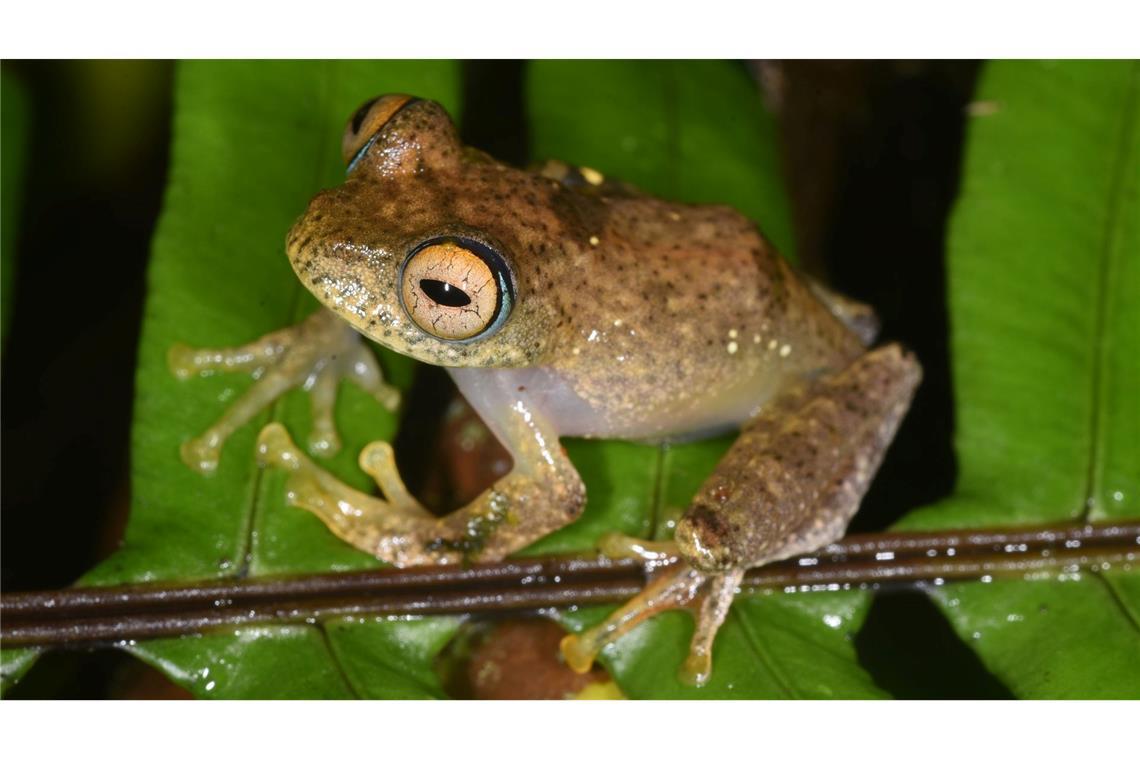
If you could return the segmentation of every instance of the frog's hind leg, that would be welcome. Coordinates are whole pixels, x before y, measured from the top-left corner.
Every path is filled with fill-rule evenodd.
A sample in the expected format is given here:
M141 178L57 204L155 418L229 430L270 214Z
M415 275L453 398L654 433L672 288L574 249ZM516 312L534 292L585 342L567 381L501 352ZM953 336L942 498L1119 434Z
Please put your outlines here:
M330 311L321 309L296 326L274 332L241 347L194 349L178 343L168 352L168 365L179 379L219 372L246 372L256 379L255 384L225 411L219 419L200 435L184 443L181 450L182 459L190 467L204 473L216 470L221 448L232 433L291 388L302 387L310 391L314 422L309 444L310 452L319 455L331 455L341 448L333 420L337 384L341 378L347 378L375 397L385 408L394 409L400 400L397 390L383 383L377 360L351 328Z
M857 509L905 413L922 374L917 361L894 343L862 355L845 369L787 393L757 416L744 430L702 486L674 532L681 553L692 565L711 572L742 566L755 567L814 549L840 537Z
M656 564L676 551L683 559L669 575L657 580L598 627L563 641L564 655L573 668L587 667L599 650L643 620L663 610L686 605L699 597L696 631L681 675L692 683L702 683L709 675L713 639L725 618L744 570L815 549L839 537L857 508L910 401L921 374L918 363L894 344L867 353L840 372L791 391L769 406L746 427L702 487L676 529L673 549L666 544L611 537L604 539L603 550L612 556L635 557Z

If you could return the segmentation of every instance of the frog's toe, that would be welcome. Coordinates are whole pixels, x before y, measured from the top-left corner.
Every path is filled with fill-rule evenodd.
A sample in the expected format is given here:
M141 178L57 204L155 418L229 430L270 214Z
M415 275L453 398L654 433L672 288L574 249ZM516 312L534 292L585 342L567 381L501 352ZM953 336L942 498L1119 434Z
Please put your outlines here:
M180 448L180 455L183 462L189 467L205 475L212 475L216 470L218 465L222 440L218 434L208 431L202 436L185 441Z
M401 401L401 393L395 386L384 384L373 394L374 398L388 411L393 412L399 408Z
M341 443L334 420L334 409L340 373L334 364L326 367L317 373L309 389L311 405L313 426L308 439L308 450L312 455L322 457L331 457L341 449Z
M346 376L360 388L374 397L387 411L395 411L399 406L402 396L397 388L383 381L383 375L375 356L361 341L346 356L347 371Z
M194 360L195 350L185 344L176 343L169 348L166 356L168 369L180 380L185 380L197 373Z
M257 461L262 467L274 467L285 470L296 470L300 465L301 452L296 448L283 425L275 422L265 426L259 434L256 445Z
M678 554L677 545L672 541L653 541L614 532L604 534L597 540L596 547L599 553L608 559L636 559L646 562L663 562L676 558Z
M690 685L701 686L709 679L712 669L712 654L715 637L727 615L744 574L744 569L735 569L711 577L699 593L699 605L695 611L695 629L690 644L690 652L679 672L679 678Z
M387 441L374 441L366 446L361 453L358 461L360 468L371 476L383 493L386 500L395 508L416 515L428 516L428 512L408 491L398 471L392 446Z

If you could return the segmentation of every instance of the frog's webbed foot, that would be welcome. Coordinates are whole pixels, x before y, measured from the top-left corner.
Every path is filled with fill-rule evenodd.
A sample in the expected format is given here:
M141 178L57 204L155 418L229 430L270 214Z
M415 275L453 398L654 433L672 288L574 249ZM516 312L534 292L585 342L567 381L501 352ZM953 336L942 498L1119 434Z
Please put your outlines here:
M195 349L177 343L167 353L170 370L180 379L222 372L246 372L256 379L255 384L225 411L217 421L200 435L184 443L181 450L182 459L190 467L204 473L215 471L223 443L237 429L291 388L302 387L310 393L313 415L313 428L308 447L313 454L327 456L339 451L340 443L333 418L337 386L340 379L347 378L377 399L386 409L395 409L399 402L399 391L384 382L376 358L354 330L332 312L322 309L297 325L270 333L251 343L239 347Z
M565 636L560 647L566 663L578 673L587 672L602 649L649 618L671 609L686 609L695 616L695 628L689 654L678 674L684 682L699 686L707 682L712 670L712 649L716 634L726 617L744 573L743 569L717 573L708 573L695 569L683 560L677 559L675 546L670 549L671 542L645 542L623 537L605 537L600 547L603 553L611 556L643 558L651 563L666 562L667 566L658 570L644 590L613 613L602 623L579 634Z

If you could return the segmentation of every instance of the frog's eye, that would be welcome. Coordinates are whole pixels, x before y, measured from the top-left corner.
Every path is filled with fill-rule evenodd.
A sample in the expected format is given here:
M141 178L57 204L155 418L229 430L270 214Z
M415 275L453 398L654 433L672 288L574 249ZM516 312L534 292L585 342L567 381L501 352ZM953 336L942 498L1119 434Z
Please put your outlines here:
M513 301L512 279L507 263L497 251L479 241L458 237L441 237L426 241L413 249L403 264L400 280L400 299L407 313L418 326L435 337L452 341L465 341L491 334L503 323L510 311Z
M403 108L418 99L408 95L394 94L375 98L361 105L349 120L342 139L342 157L347 166L346 173L350 173L379 135L383 127Z

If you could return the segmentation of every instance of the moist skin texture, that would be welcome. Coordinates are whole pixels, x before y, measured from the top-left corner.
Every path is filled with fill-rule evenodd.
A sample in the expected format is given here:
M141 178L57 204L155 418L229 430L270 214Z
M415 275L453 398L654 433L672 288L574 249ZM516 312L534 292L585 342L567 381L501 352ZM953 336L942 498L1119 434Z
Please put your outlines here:
M699 685L710 673L712 644L745 569L814 549L839 537L857 508L921 378L917 361L895 344L868 350L876 328L871 310L797 274L749 220L728 207L678 204L650 197L592 171L552 161L534 171L517 170L460 144L448 114L434 102L389 95L367 104L350 119L342 146L349 173L343 185L319 193L287 235L287 254L300 280L326 306L303 323L237 349L171 349L171 365L181 375L233 368L254 369L262 379L209 430L182 448L187 464L209 473L229 432L291 386L313 389L316 436L308 448L318 456L338 448L331 412L337 381L346 376L391 407L396 398L356 334L425 362L447 366L462 393L512 455L515 468L472 503L442 518L430 514L404 489L387 443L372 443L361 453L361 466L376 479L384 499L352 491L310 462L278 424L264 429L258 449L262 461L289 471L289 502L311 510L344 540L389 562L405 565L501 558L577 518L587 498L581 480L557 441L563 435L660 441L694 437L734 427L742 431L677 526L675 540L659 546L611 536L602 549L612 556L639 556L669 565L645 591L596 628L562 642L568 664L586 670L600 649L646 617L672 607L690 608L698 626L681 676Z

